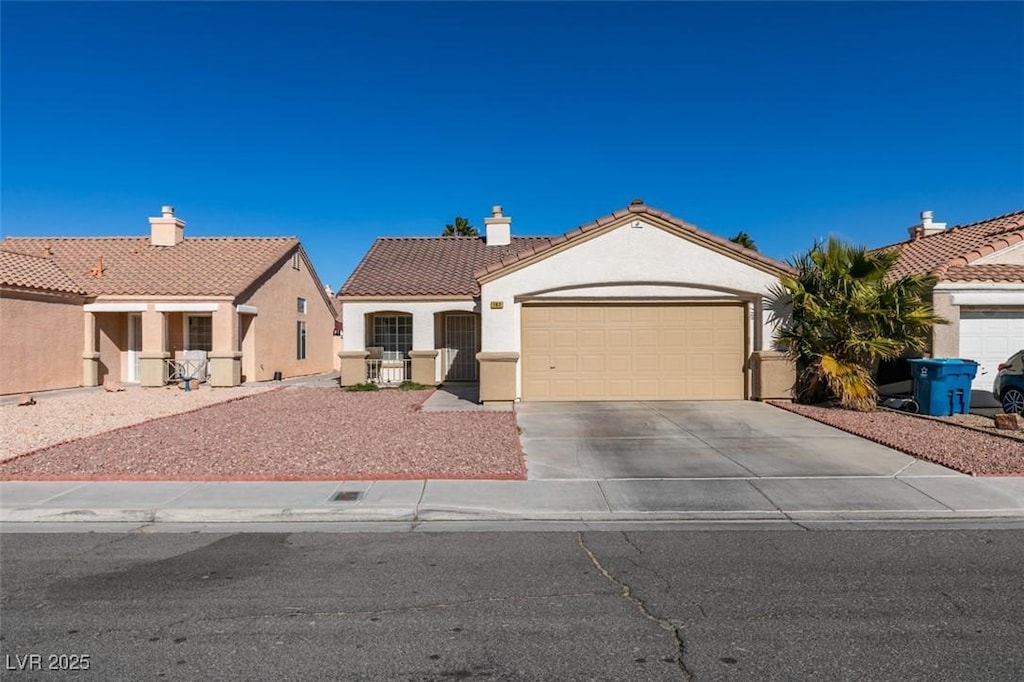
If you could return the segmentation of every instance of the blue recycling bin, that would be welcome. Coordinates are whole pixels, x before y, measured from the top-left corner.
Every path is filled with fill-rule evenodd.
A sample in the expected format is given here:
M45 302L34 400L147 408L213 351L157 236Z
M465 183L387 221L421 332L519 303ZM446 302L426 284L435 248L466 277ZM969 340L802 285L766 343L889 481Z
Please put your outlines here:
M977 372L978 362L956 358L909 360L914 382L914 397L919 406L920 413L931 416L948 416L954 414L965 414L970 410L971 394L971 384Z

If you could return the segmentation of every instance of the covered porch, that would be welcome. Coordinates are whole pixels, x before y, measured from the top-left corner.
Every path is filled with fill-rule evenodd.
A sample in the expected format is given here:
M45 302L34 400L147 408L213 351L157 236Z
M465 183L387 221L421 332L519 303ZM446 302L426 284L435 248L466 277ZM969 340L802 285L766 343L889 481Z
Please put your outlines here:
M251 306L236 306L230 301L199 301L135 300L90 303L84 306L82 386L94 386L109 381L137 384L148 387L164 386L170 382L191 379L206 381L212 386L236 386L242 383L242 350L246 345L246 333L256 312Z
M339 352L342 386L369 382L381 385L395 385L408 381L429 385L451 382L476 382L479 378L479 367L476 356L480 349L481 328L479 312L471 301L412 305L401 309L363 304L345 303L345 333L343 350Z

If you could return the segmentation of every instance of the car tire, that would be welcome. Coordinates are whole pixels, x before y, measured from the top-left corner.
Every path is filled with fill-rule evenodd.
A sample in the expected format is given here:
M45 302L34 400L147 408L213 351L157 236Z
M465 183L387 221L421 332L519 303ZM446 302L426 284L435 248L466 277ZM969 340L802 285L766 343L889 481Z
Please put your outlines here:
M1001 403L1003 411L1009 414L1013 413L1020 414L1024 414L1024 391L1015 387L1006 389L1003 393Z

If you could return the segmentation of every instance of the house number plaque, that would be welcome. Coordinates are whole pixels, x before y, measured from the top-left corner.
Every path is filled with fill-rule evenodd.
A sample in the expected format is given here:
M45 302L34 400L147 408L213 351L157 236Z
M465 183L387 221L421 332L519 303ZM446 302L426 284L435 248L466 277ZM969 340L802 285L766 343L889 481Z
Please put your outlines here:
M503 309L503 301L491 301L490 304L490 309L494 309L495 310L499 309Z

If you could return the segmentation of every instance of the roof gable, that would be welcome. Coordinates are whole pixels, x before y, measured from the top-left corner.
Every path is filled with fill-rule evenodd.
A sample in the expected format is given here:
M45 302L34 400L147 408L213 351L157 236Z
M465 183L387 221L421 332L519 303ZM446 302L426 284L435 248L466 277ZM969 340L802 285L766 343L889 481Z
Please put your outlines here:
M99 237L95 238L8 238L0 242L0 250L48 260L65 273L80 289L93 295L236 296L299 246L297 238L189 238L174 246L152 246L148 237Z
M616 229L633 220L644 218L654 226L756 268L778 275L792 271L788 265L726 239L702 230L692 224L677 218L668 213L646 205L640 200L634 200L629 206L580 226L531 249L520 251L487 266L476 273L478 280L488 281L501 276L506 272L516 269L574 246L578 243Z
M1010 265L981 265L969 266L972 262L1024 241L1024 211L1018 211L968 224L955 226L944 231L883 247L879 250L899 250L900 257L890 276L899 277L910 275L931 275L940 279L949 279L960 281L975 279L994 281L1019 281L1022 267ZM969 271L978 268L977 277Z

